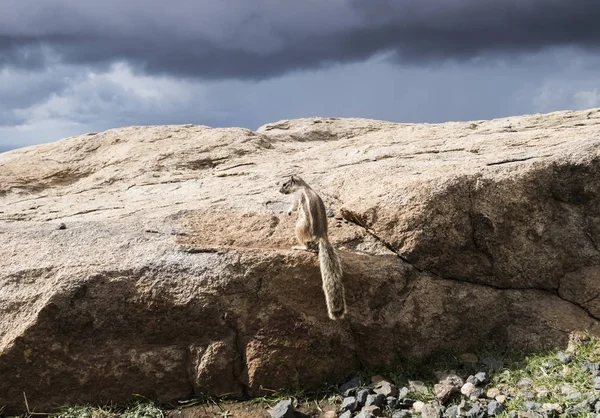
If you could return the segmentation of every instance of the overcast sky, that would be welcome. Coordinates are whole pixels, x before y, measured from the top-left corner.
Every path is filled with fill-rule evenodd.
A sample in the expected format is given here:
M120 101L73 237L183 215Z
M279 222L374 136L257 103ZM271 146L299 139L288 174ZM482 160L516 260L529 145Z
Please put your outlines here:
M566 109L600 108L600 0L143 0L0 0L0 151L13 148L126 125L172 124L192 123L213 126L241 126L255 129L260 125L282 119L316 116L362 117L402 122L433 122L482 119Z

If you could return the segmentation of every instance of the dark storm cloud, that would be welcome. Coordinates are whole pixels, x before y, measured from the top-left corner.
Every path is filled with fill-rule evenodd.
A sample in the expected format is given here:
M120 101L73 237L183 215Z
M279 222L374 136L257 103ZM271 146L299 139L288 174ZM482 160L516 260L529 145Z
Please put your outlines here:
M16 2L10 6L12 11L0 17L0 64L30 68L44 65L57 54L59 60L69 63L102 64L123 60L150 73L165 73L212 78L262 78L292 70L318 67L335 62L349 62L361 60L379 52L394 51L399 59L413 61L453 58L466 59L485 52L537 50L543 47L570 44L590 48L600 42L600 3L596 0L500 0L490 1L482 0L356 1L306 2L292 10L283 2L257 1L140 2L75 2L52 0L35 7L29 2Z
M57 0L34 1L4 0L0 12L0 66L33 68L47 65L53 60L71 64L105 65L118 61L127 61L136 68L152 74L171 74L215 79L228 78L261 79L299 69L319 68L334 63L357 62L378 53L393 52L392 56L406 63L451 59L468 59L487 53L528 52L554 46L571 45L595 49L600 41L600 0L335 0L306 0L299 2L264 0L228 0L174 1L150 0L142 2L114 0L97 1Z

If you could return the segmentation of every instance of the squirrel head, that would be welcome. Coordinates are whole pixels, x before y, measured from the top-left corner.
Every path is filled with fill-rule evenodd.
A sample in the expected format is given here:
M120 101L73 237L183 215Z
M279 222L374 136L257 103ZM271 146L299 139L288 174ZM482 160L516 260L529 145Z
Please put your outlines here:
M298 188L302 187L306 187L306 183L300 178L298 176L292 175L289 180L286 181L282 186L279 191L281 193L285 194L289 194L293 193L298 190Z

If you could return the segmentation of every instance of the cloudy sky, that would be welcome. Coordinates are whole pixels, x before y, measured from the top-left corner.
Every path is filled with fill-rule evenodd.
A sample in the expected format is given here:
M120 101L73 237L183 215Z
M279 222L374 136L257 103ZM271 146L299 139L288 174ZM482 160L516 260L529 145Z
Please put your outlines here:
M364 117L403 122L433 122L482 119L557 110L600 107L600 0L137 0L0 0L0 151L94 131L129 125L194 123L215 126L241 126L254 129L263 124L281 119L316 116Z

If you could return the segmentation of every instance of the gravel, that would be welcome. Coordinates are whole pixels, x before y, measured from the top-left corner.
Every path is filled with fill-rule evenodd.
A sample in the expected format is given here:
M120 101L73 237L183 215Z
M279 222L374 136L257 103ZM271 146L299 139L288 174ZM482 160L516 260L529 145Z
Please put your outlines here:
M477 363L470 362L471 374L464 376L453 371L445 372L435 372L437 383L427 380L409 380L407 386L396 386L393 382L381 376L373 376L370 386L360 386L362 382L356 378L339 387L344 395L337 418L403 418L412 417L435 418L483 418L487 417L550 418L600 415L600 360L600 348L596 355L584 359L576 353L559 352L548 360L542 359L533 369L520 369L516 372L506 369L503 359L488 357L480 360L489 369L476 371ZM574 374L578 376L576 380L568 378ZM556 380L543 380L548 376Z

